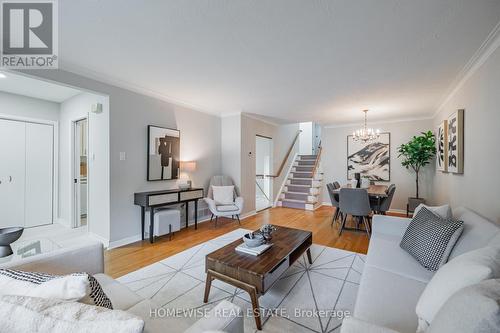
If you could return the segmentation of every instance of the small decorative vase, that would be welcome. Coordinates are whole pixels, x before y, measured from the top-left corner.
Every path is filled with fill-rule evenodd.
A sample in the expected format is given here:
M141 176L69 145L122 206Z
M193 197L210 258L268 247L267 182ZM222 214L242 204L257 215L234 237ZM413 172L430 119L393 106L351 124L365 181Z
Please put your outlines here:
M11 246L11 244L20 238L24 230L24 227L10 227L6 228L0 228L0 258L12 255L13 253Z
M357 188L358 180L354 179L353 179L349 182L351 183L351 187L353 188Z
M360 173L355 173L355 175L354 175L357 182L356 184L356 188L360 188L361 186L361 177Z

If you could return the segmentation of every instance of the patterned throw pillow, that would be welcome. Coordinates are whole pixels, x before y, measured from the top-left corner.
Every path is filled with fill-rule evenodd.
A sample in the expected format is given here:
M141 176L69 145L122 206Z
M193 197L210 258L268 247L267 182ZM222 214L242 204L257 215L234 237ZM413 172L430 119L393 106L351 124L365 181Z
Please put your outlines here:
M27 295L29 292L30 286L43 288L43 285L50 282L52 288L54 288L54 281L66 279L69 277L78 277L82 278L86 277L88 280L89 289L86 296L80 300L80 302L92 305L113 309L111 302L96 279L92 275L85 273L74 273L67 276L60 276L44 273L32 272L28 272L6 269L0 269L0 276L10 281L9 284L11 288L20 289L15 287L25 288L25 292ZM19 295L24 292L20 292L19 290L12 290L12 295ZM66 286L60 285L60 289ZM2 294L9 294L9 292L5 292ZM14 284L15 281L19 281ZM56 292L55 294L61 294Z
M447 262L449 256L455 244L463 231L463 221L458 221L451 219L445 219L438 216L423 206L413 218L403 236L400 247L414 257L422 266L431 271L436 271Z

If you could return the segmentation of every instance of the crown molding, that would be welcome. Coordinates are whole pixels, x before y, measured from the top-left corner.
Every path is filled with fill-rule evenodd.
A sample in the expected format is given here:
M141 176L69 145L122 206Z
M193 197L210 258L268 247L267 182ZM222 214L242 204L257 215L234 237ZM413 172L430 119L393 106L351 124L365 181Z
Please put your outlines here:
M408 118L401 118L385 120L381 120L373 122L374 121L370 121L369 125L380 125L396 123L408 122L417 121L429 120L433 119L433 115L425 115L427 116ZM355 122L357 123L336 124L324 125L323 128L328 129L340 128L353 127L359 127L361 122Z
M87 68L60 60L59 65L59 69L91 79L140 94L161 100L173 104L191 109L200 112L214 116L220 116L220 112L215 111L208 108L190 103L164 94L135 84L130 82L97 72Z
M279 128L280 124L267 120L262 119L257 116L251 115L243 112L242 115L243 115L248 118L265 123Z
M237 112L223 113L219 114L218 116L221 118L225 118L235 116L241 115L243 113L240 111L235 111Z
M500 20L482 44L461 70L450 86L442 101L433 115L432 118L437 117L444 107L473 74L481 67L496 50L500 45Z

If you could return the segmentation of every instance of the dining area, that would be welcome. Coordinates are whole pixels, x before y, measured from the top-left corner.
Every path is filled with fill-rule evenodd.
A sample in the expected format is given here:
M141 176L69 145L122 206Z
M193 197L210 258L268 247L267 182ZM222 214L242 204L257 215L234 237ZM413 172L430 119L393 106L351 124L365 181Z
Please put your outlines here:
M330 200L332 205L335 209L332 219L331 225L339 224L339 237L345 230L350 231L365 232L369 239L372 231L371 222L373 214L379 214L384 215L389 211L396 189L395 184L385 185L374 184L373 182L363 183L361 181L353 182L343 185L336 181L326 185Z

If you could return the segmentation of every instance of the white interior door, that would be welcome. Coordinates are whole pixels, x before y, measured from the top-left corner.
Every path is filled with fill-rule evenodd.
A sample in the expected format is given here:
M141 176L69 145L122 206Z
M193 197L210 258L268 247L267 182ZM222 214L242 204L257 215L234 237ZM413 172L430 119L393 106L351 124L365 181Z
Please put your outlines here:
M73 227L79 227L88 225L88 155L88 119L86 118L73 122L73 147L72 151L73 159L73 169L74 191L73 189L74 202Z
M0 119L0 217L0 227L15 226L24 226L25 216L25 146L25 132L26 124L23 122L4 120Z
M256 195L255 202L256 210L259 211L268 208L272 206L273 189L272 188L272 178L267 177L272 174L273 154L273 142L271 138L256 135L256 175L263 175L263 177L256 177Z
M53 150L54 144L54 129L52 125L31 123L26 123L26 177L25 212L25 227L31 227L53 223L53 167L54 154Z

